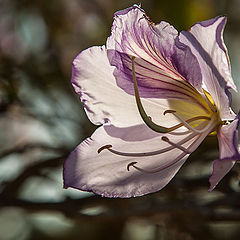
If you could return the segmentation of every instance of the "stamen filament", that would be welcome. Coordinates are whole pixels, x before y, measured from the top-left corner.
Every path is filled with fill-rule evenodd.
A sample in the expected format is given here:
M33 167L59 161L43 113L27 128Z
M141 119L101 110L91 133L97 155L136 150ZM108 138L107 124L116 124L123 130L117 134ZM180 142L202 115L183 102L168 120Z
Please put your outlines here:
M182 159L182 158L186 156L188 154L185 152L183 152L176 158L168 164L162 167L156 169L150 170L143 169L141 168L136 166L136 164L139 162L133 162L129 163L127 167L129 171L130 166L134 167L136 169L141 172L145 173L154 174L152 173L157 173L166 169L172 166ZM188 151L191 152L195 151L195 150L203 140L214 128L216 124L214 121L210 121L210 122L208 125L208 131L206 131L201 134L197 134L193 135L193 137L198 135L198 137L188 148Z
M210 120L210 118L205 116L198 116L189 120L185 121L181 118L180 117L182 123L179 124L170 128L164 127L157 124L152 121L151 117L147 115L145 111L141 102L141 101L138 89L137 82L136 78L134 61L135 57L133 55L131 59L132 61L132 72L134 85L135 97L138 109L139 112L143 120L147 126L151 129L156 132L163 133L168 133L177 129L183 126L187 126L191 127L189 129L193 131L195 130L188 124L186 124L186 123L202 119ZM171 113L175 114L175 111L171 110L168 110L164 112L167 113Z
M189 150L178 144L174 143L167 138L169 137L164 136L163 135L162 140L168 143L174 147L179 149L186 153L186 154L190 154L191 152Z
M176 111L170 110L168 110L164 112L164 116L167 113L172 113L185 127L192 131L196 133L200 133L205 132L205 131L208 127L208 126L210 123L204 128L200 130L196 130L198 129L192 127L189 123L190 122L202 119L207 119L211 121L209 122L215 121L215 117L216 116L212 115L211 120L209 117L203 116L198 116L201 118L197 119L199 117L195 117L187 120L186 121L176 114Z
M187 142L197 135L194 133L190 135L183 139L177 143L176 142L176 146L173 144L171 144L171 146L158 150L150 152L135 153L123 152L122 152L112 149L112 145L108 145L102 146L102 147L98 149L98 153L105 149L115 154L120 156L135 157L141 157L152 156L164 153L169 151L175 148L176 148L177 145L179 149L182 146L179 146ZM185 152L189 150L183 150Z
M195 129L191 127L188 123L193 122L199 120L210 120L210 118L206 116L196 116L198 117L194 117L190 119L187 119L185 122L182 118L182 123L180 123L170 128L169 129L169 133L183 126L186 126L186 124L192 128L188 128L189 130L194 131L195 131Z
M186 130L188 131L178 132L170 132L167 134L174 135L184 135L188 134L192 132L192 130ZM203 123L200 124L196 127L200 128L206 125L204 121Z

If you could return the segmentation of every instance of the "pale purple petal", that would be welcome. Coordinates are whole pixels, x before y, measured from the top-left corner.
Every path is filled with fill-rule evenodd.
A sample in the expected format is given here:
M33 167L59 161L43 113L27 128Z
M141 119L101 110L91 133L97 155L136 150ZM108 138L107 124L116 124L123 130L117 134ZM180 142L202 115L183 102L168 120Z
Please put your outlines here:
M128 9L123 10L116 13L114 19L111 36L107 39L107 49L111 49L134 56L145 59L151 63L156 64L161 60L162 65L164 66L168 65L167 60L174 52L174 41L178 33L171 25L166 22L162 22L157 25L151 24L147 18L143 10L136 5Z
M177 48L175 41L178 33L171 25L163 21L156 25L150 22L142 9L135 5L133 7L116 13L112 29L112 33L107 42L108 53L111 65L117 66L114 73L117 80L117 84L123 89L130 94L134 92L132 87L131 56L136 56L135 69L141 97L153 97L162 98L189 99L189 95L194 95L194 89L186 82L188 82L198 89L201 87L201 74L199 65L195 57L191 52L190 48L183 44L178 43ZM191 68L188 67L191 63Z
M154 98L177 99L182 99L188 101L195 101L197 91L193 89L191 85L186 82L183 78L177 76L173 77L170 76L167 71L163 71L160 66L154 65L143 59L139 58L135 58L134 62L135 64L135 69L136 77L141 98L142 97ZM132 74L132 65L131 58L129 55L122 53L116 51L108 50L108 57L110 61L111 65L117 66L114 72L114 76L116 77L117 85L129 94L134 95L133 79Z
M114 147L112 148L123 152L147 152L161 149L169 146L169 144L161 139L161 135L154 132L144 125L125 128L118 128L111 126L107 126L98 128L93 135L82 143L74 150L66 161L64 167L64 186L92 192L99 194L106 197L130 197L142 195L157 191L163 188L173 177L185 161L188 155L183 153L181 149L174 149L164 153L155 156L133 157L119 156L110 152L106 149L98 154L98 149L105 145L110 144ZM140 167L146 170L158 169L161 167L166 167L159 172L149 174L141 172L131 166L128 172L127 167L130 162L137 162L136 166ZM173 136L172 134L169 139L174 142L178 142L187 136ZM187 147L197 139L193 138L182 146ZM174 161L179 155L183 156L180 160L174 163ZM200 143L201 141L195 144L193 151Z
M126 92L117 86L116 81L113 75L114 67L111 66L108 60L105 47L92 47L80 53L73 62L72 83L75 90L79 95L89 119L96 125L103 124L112 124L119 127L133 126L134 125L143 123L143 122L137 109L135 97L126 93ZM177 106L180 112L188 118L192 117L197 112L204 114L206 113L204 111L191 101L171 101L163 99L151 98L150 99L146 98L141 100L149 116L157 123L167 127L177 124L176 118L172 115L167 118L163 114L166 110L175 108Z
M223 126L219 127L218 134L219 150L220 154L220 159L233 157L238 155L238 132L239 118L239 114L236 119L231 123L227 125L221 125Z
M127 94L116 85L116 81L113 75L114 68L109 63L106 53L105 46L101 47L92 47L80 53L73 62L72 81L73 86L76 92L79 94L85 110L90 120L97 125L106 123L110 123L120 127L138 124L142 122L136 107L134 96L131 96ZM155 110L157 103L149 102L145 104L149 111L153 116L158 114ZM165 110L160 107L159 108L159 116ZM167 101L161 103L164 106L168 106ZM154 109L155 115L153 112Z
M216 159L218 160L214 160L213 165L213 172L209 180L210 184L209 192L210 191L212 191L225 175L231 170L234 165L236 161L231 159Z
M236 119L230 124L221 126L218 131L219 150L220 152L220 159L215 160L213 164L213 170L212 175L210 178L210 187L209 191L213 190L219 182L231 169L234 166L235 162L240 160L240 155L238 149L238 130L237 130L239 123L239 114Z
M186 45L190 47L192 52L197 58L200 65L201 70L203 79L203 87L209 92L213 99L217 107L220 114L221 119L227 119L231 120L234 119L235 115L230 109L229 88L237 89L232 79L230 66L226 48L223 39L223 31L226 21L226 17L216 17L216 18L206 21L195 24L189 31L184 31L180 33L179 40Z
M175 50L172 56L171 55L171 60L174 66L177 70L186 80L188 82L197 90L202 93L202 76L200 67L197 59L193 54L189 46L186 45L180 42L178 38L176 38L175 41L175 45L174 50Z

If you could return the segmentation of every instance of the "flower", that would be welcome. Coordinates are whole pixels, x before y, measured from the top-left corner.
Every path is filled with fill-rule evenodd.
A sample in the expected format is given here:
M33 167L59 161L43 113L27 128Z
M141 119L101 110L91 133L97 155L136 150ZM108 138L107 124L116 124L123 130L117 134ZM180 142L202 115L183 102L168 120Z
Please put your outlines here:
M108 197L126 197L139 196L160 190L171 180L189 156L200 144L207 135L216 133L219 141L220 156L213 164L213 172L210 178L210 191L214 188L217 184L239 159L237 130L240 114L236 115L230 108L230 89L237 90L231 75L231 71L226 47L223 41L223 32L226 21L226 17L217 17L213 19L197 23L188 31L177 32L171 25L163 21L158 24L152 23L140 7L135 5L127 9L115 13L111 35L107 40L106 46L94 47L85 50L78 55L73 62L72 84L76 92L80 97L88 117L94 124L101 125L91 136L84 141L73 151L65 162L63 174L65 188L70 187L86 191L90 191Z

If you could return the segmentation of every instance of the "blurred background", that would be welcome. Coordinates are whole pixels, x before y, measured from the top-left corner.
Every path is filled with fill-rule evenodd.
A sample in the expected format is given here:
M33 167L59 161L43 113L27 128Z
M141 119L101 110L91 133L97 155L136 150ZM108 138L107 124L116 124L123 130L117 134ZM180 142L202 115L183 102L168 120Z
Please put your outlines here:
M218 155L218 147L215 137L209 137L191 157L171 183L162 191L142 197L127 199L108 199L72 189L62 189L62 165L70 151L84 139L90 135L96 127L88 121L78 97L73 91L70 83L72 59L82 50L93 45L103 45L109 35L114 12L140 2L128 0L10 0L0 0L0 240L60 240L91 239L141 240L240 239L240 197L239 176L240 170L238 163L211 194L207 192L209 186L208 179L211 173L211 163ZM229 51L234 79L239 89L240 85L240 0L141 0L142 7L154 22L168 21L180 31L188 28L197 21L201 21L220 15L226 15L228 19L224 37ZM238 112L240 100L238 94L233 94L233 108Z

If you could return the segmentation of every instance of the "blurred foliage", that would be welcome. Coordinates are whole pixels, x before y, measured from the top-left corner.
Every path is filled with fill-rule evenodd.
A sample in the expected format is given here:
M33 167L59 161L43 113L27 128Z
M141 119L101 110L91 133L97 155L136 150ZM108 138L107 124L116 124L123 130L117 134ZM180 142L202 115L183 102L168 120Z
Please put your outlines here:
M172 182L162 191L142 197L127 199L108 199L74 190L62 188L62 164L68 154L78 143L91 134L96 127L88 121L78 98L73 92L70 82L71 74L71 62L80 51L93 45L103 45L110 32L113 13L139 2L128 0L34 0L0 0L0 204L0 240L40 240L94 239L149 240L236 239L240 237L239 170L238 165L228 174L214 192L208 194L208 178L211 172L211 163L219 155L215 137L209 137L192 156ZM228 15L228 21L225 37L232 62L233 74L238 86L240 86L240 70L237 66L240 61L240 27L240 3L236 0L141 0L142 6L154 22L165 20L174 25L179 31L189 28L194 22L208 19L218 15ZM239 107L239 96L234 94L233 102L236 112Z

